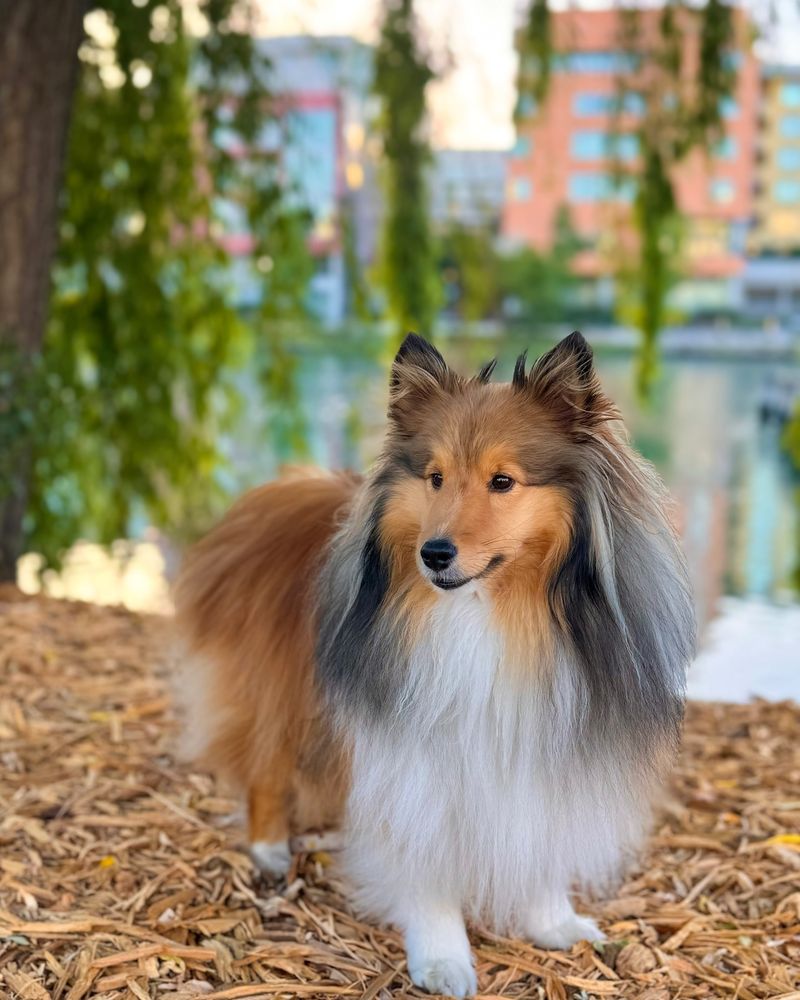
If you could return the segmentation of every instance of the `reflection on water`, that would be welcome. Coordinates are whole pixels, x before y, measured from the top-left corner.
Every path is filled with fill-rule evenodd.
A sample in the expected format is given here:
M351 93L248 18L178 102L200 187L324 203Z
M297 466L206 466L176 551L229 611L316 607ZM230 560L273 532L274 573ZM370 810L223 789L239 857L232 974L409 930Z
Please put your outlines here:
M763 420L762 406L776 380L790 375L800 381L800 365L783 361L755 362L749 359L666 358L662 378L649 405L641 405L634 393L633 359L625 354L598 352L598 365L606 389L620 406L635 444L658 468L676 501L676 512L693 580L700 622L704 628L718 615L692 681L696 696L724 698L757 693L800 697L800 621L797 610L780 610L794 598L791 585L798 556L797 476L780 447L781 426ZM380 449L385 423L387 358L373 340L356 346L329 336L307 341L294 352L289 372L294 384L286 391L285 380L270 404L254 381L242 384L247 401L239 427L222 443L229 460L230 489L235 493L273 476L282 462L293 458L330 467L367 467ZM509 377L515 354L525 346L535 358L544 345L501 339L486 343L467 338L451 340L444 348L450 362L461 371L473 371L495 353L502 357L497 378ZM305 428L306 439L297 444L297 427ZM163 605L163 591L156 589L158 606Z

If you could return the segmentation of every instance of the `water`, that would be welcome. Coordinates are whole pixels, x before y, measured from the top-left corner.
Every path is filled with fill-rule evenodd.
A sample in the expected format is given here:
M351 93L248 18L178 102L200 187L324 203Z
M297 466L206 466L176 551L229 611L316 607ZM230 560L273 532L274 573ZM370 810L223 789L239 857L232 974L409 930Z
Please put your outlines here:
M667 358L653 400L644 406L634 392L634 362L631 354L599 351L598 368L605 388L620 407L636 446L656 465L675 499L680 529L694 587L701 630L701 653L690 677L690 693L696 697L738 701L756 695L800 698L800 605L792 583L800 561L798 514L800 480L781 445L782 426L761 415L763 401L773 396L775 383L793 379L800 386L800 364L780 360ZM271 404L249 379L241 382L246 404L235 430L222 442L230 463L224 474L233 493L272 477L283 462L304 461L330 467L366 468L379 452L385 428L388 355L374 336L357 343L323 335L294 346L290 362L273 385ZM138 608L164 608L167 602L162 569L153 569L158 551L151 541L138 556L127 551L117 595ZM508 379L515 355L527 345L533 358L547 345L498 339L492 342L456 337L442 348L449 361L458 371L473 372L495 353L502 359L496 377ZM55 584L58 592L114 601L113 570L101 570L102 552L85 546L76 549L69 571Z

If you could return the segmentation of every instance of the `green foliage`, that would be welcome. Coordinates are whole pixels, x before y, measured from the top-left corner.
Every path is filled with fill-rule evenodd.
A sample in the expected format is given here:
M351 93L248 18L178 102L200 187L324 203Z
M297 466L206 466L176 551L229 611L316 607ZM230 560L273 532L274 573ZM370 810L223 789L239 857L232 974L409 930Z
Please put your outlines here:
M430 160L430 151L423 133L426 87L435 75L417 42L412 0L386 0L381 36L376 54L374 89L381 101L381 113L378 125L385 161L386 215L381 269L391 315L400 333L412 328L430 337L437 304L435 249L430 227L425 173Z
M206 522L221 497L216 439L235 409L236 393L224 374L254 352L267 366L275 361L275 351L263 346L271 319L301 314L310 265L305 249L306 215L286 207L273 155L244 155L271 114L266 63L258 55L241 19L243 6L231 0L208 0L198 6L208 23L200 39L187 34L181 0L135 3L125 0L106 0L95 9L108 15L103 31L82 43L81 74L68 150L50 321L43 350L47 390L39 401L26 544L53 562L77 536L107 542L127 535L137 514L179 535L191 534ZM230 300L227 255L222 248L214 198L220 193L241 204L254 234L253 258L265 265L258 275L264 289L263 303L249 325L242 321ZM238 150L209 142L223 126L237 137ZM264 374L268 390L286 388Z
M466 323L471 323L488 317L497 309L499 289L498 258L494 246L494 237L491 231L485 227L472 227L453 221L446 226L439 240L440 269L444 282L449 288L448 303Z
M344 199L341 215L341 225L344 265L347 278L348 299L347 310L348 315L360 321L371 320L375 318L369 290L357 253L355 227L352 198Z
M553 249L547 254L539 253L530 248L522 248L500 258L498 264L498 282L500 295L507 302L513 303L516 310L516 318L531 325L561 321L570 306L573 292L577 283L572 270L573 257L583 246L573 230L567 208L562 206L557 215Z
M548 0L531 0L526 19L519 37L520 63L517 85L520 94L530 94L538 104L544 101L549 89L553 56L553 44L551 26L551 16Z
M793 414L783 431L782 440L782 446L792 463L797 474L800 475L800 404L795 406ZM793 587L800 591L800 531L798 529L796 551L796 562L792 578ZM800 488L795 487L795 506L800 515Z
M726 57L735 38L731 9L715 0L698 9L674 0L661 10L657 47L653 48L644 35L638 10L627 10L623 15L622 45L636 64L648 65L646 73L633 72L618 79L619 107L629 92L642 96L646 110L636 128L639 146L639 162L632 175L636 186L633 220L638 239L634 268L618 276L628 287L628 294L620 297L624 303L634 285L639 289L633 317L641 333L641 348L637 370L637 386L642 397L648 394L658 371L657 337L666 320L668 293L679 277L684 231L674 189L675 170L695 148L709 151L722 132L721 101L733 88L737 76ZM699 65L692 81L691 46L687 43L693 34L699 35Z

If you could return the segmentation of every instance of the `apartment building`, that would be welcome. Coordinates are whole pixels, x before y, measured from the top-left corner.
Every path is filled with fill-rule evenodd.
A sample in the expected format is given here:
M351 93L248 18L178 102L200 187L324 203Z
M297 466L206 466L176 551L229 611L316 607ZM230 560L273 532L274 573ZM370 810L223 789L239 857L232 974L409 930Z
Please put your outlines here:
M646 109L641 95L628 93L620 109L616 84L621 74L634 78L645 70L622 45L622 16L618 9L594 11L569 10L552 14L556 55L547 100L540 109L524 94L517 110L517 139L506 166L506 199L502 229L506 241L546 250L552 243L555 220L561 206L568 206L573 225L591 248L579 256L575 268L600 289L614 269L630 228L630 211L635 191L632 183L614 183L614 164L634 164L639 154L636 126ZM743 269L747 230L753 213L759 73L745 17L736 13L738 47L730 56L737 73L734 93L722 106L725 134L710 156L696 151L681 166L675 179L678 203L687 225L688 276L678 291L679 298L695 309L724 307L737 294L734 287ZM639 12L641 33L655 37L658 29L659 10L648 9ZM687 33L687 44L697 47L697 40Z

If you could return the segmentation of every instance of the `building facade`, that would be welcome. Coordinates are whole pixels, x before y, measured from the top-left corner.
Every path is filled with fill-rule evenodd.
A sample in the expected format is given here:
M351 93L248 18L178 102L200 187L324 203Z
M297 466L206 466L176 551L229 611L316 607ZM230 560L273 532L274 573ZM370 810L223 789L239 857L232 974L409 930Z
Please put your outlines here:
M439 227L453 222L469 228L485 228L493 232L497 231L503 214L506 153L493 150L464 150L445 149L435 152L429 181L430 211L432 222Z
M647 71L621 43L623 24L619 9L595 11L570 10L552 14L555 55L548 97L540 109L523 95L517 110L517 140L506 167L506 200L502 230L506 241L548 250L552 244L555 220L562 206L567 206L574 228L590 248L575 261L578 272L599 285L615 270L621 247L630 249L630 212L635 190L630 182L615 183L613 170L635 165L639 154L636 126L647 110L643 96L629 91L620 108L616 84L621 74L634 80ZM740 44L732 57L737 73L734 93L721 109L725 128L724 137L710 156L695 151L681 165L675 179L678 204L687 225L685 252L690 272L678 292L695 308L717 308L730 302L744 264L746 236L753 209L759 74L744 16L736 15ZM642 36L657 35L658 10L641 10L639 14Z
M762 95L759 119L759 143L754 212L754 225L749 242L749 250L753 256L800 254L800 67L764 66L762 70Z
M258 46L271 63L270 87L279 111L278 120L270 122L259 139L259 150L277 154L289 197L312 214L309 247L316 266L309 290L309 309L327 326L337 326L346 314L349 282L346 270L346 238L353 240L351 250L360 267L373 260L380 209L375 150L367 143L368 124L374 113L371 95L373 59L372 48L350 37L287 36L259 39ZM261 293L261 284L248 256L252 244L244 214L234 201L219 198L215 207L225 231L224 242L236 259L234 276L239 305L252 305ZM223 134L214 137L218 142L237 141Z

